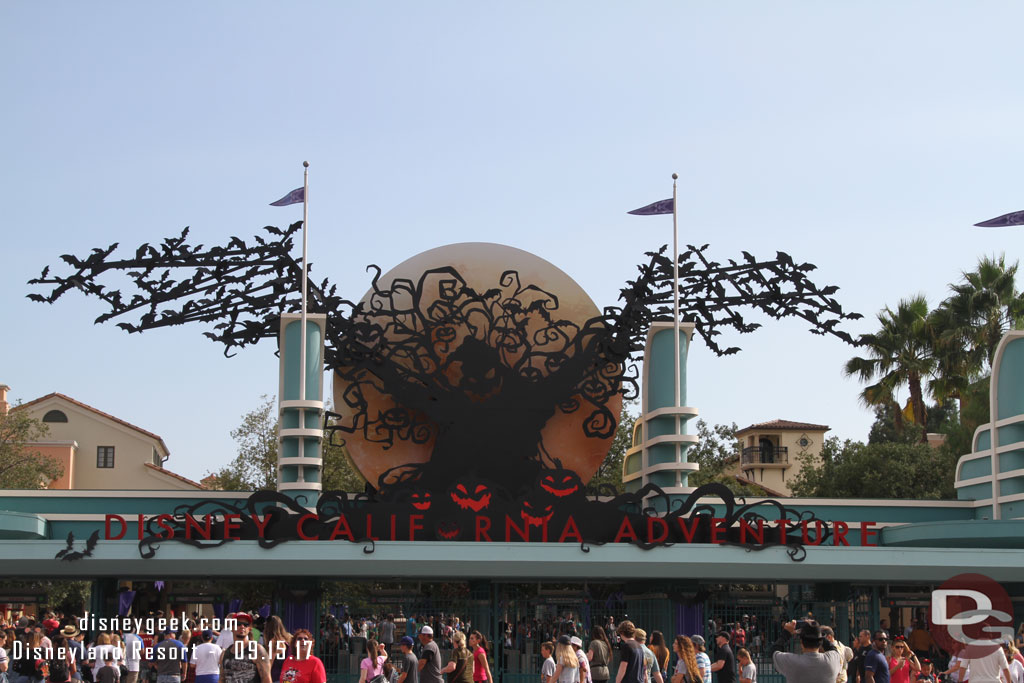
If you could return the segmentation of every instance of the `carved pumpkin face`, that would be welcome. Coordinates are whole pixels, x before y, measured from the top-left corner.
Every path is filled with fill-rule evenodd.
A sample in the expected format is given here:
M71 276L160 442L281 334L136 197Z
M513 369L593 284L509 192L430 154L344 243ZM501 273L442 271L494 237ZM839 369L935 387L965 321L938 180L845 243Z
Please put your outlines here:
M461 527L457 521L451 520L439 522L435 529L437 535L440 539L447 540L457 540L461 533Z
M526 524L539 526L544 524L550 520L553 514L553 507L550 503L546 504L532 501L528 498L523 500L521 511L521 516Z
M485 509L490 505L491 499L491 494L489 488L486 484L469 484L459 483L450 492L451 499L463 510L471 510L474 512L479 512Z
M431 496L430 492L413 492L410 496L410 502L415 509L422 511L428 510L431 506Z
M578 475L574 472L562 469L549 472L541 476L540 483L540 487L548 493L556 497L561 498L577 493L581 488L581 482Z

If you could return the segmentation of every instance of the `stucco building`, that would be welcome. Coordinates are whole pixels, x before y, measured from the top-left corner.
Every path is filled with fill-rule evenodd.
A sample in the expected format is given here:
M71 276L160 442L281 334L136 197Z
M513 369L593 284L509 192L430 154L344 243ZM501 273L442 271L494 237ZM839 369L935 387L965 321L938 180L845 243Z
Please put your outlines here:
M786 496L791 495L791 485L803 467L820 460L822 444L829 426L779 419L753 424L736 432L739 452L735 464L728 469L729 474L734 473L757 485Z
M49 484L48 489L82 490L201 490L202 485L172 472L164 467L171 454L160 436L63 394L54 392L13 408L26 413L48 426L48 435L42 440L26 444L26 448L58 461L64 469L64 475ZM8 386L0 384L0 410L6 410Z

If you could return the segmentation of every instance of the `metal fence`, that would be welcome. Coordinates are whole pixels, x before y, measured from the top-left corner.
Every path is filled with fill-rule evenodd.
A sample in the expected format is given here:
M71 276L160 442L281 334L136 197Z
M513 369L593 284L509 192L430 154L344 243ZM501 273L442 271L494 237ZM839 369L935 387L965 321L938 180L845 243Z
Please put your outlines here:
M709 655L714 662L715 632L743 625L746 636L742 643L733 642L734 652L741 645L750 652L761 683L783 683L783 677L773 669L768 647L779 637L783 622L810 614L820 622L833 625L840 640L848 644L860 628L873 628L878 622L878 588L854 589L847 585L791 586L720 586L691 584L539 583L503 583L482 581L472 582L382 584L371 582L345 584L346 590L326 590L317 612L319 653L328 671L328 683L358 683L360 662L365 656L365 640L357 637L343 643L338 620L347 613L356 618L393 614L396 622L395 641L419 627L424 617L458 620L464 629L479 629L490 641L489 657L493 678L501 683L537 683L541 666L540 645L563 634L579 635L588 647L592 626L616 625L627 618L648 632L661 631L669 648L675 635L704 635ZM451 655L450 641L443 631L435 633L445 663ZM613 676L617 666L617 652L610 663Z

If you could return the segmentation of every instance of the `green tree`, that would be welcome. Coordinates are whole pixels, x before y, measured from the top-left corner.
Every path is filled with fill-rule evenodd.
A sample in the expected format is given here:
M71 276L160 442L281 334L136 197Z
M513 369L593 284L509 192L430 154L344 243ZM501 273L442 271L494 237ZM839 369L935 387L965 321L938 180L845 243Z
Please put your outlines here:
M1003 255L997 258L982 257L974 271L963 274L962 281L950 286L953 294L939 306L950 312L967 347L975 349L979 357L978 366L990 368L997 347L1005 332L1011 329L1020 329L1024 323L1024 295L1016 290L1015 279L1018 263L1007 266Z
M908 425L904 423L903 433L898 433L895 426L894 407L890 404L875 406L875 419L869 431L868 444L892 442L915 443L922 441L922 433L937 433L948 434L950 430L959 425L956 401L948 400L939 403L934 403L927 408L927 421L923 429L920 425L914 424Z
M29 579L9 579L4 581L4 589L18 594L35 595L39 597L41 607L54 610L61 610L68 614L83 614L89 603L91 594L92 580L58 579L49 579L31 578Z
M763 495L763 490L737 481L734 476L727 475L725 471L739 456L739 444L735 435L738 430L737 423L710 426L703 419L696 422L698 442L687 451L687 461L698 463L701 469L689 475L688 480L689 486L697 487L709 483L721 483L738 495Z
M212 473L216 478L217 489L246 491L275 490L277 486L277 402L275 398L263 395L259 407L242 416L242 423L230 433L238 445L238 454L228 465ZM362 491L366 483L353 465L344 447L325 440L322 453L323 465L322 483L324 490Z
M923 381L932 375L938 363L932 351L931 332L928 323L929 310L926 299L919 295L909 299L901 300L895 311L887 307L877 315L880 328L876 333L861 335L860 340L869 353L866 357L854 357L845 364L844 371L847 376L855 376L863 382L878 381L864 388L860 398L868 406L889 406L892 410L897 433L902 434L904 426L899 404L896 399L897 391L904 386L908 386L915 424L926 425L927 413L923 393Z
M962 412L967 415L978 414L978 409L965 405L966 401L979 396L976 383L990 373L996 347L1007 330L1024 328L1024 295L1016 290L1015 279L1019 264L1006 265L1004 257L983 257L974 271L963 273L961 281L950 285L952 293L931 315L931 324L935 331L935 345L938 362L937 376L929 386L934 396L960 399Z
M621 415L614 439L608 453L589 483L593 487L611 487L618 493L624 493L624 485L622 481L623 467L623 462L626 452L632 445L633 431L637 416L633 411L636 403L625 403Z
M42 489L63 475L65 469L57 460L44 456L26 445L41 439L48 434L48 426L15 407L5 414L0 414L0 489Z
M820 462L809 454L800 455L802 469L791 484L792 495L802 497L907 499L955 499L954 475L957 456L951 454L945 449L936 449L927 445L893 442L865 444L848 440L844 442L833 436L823 443Z

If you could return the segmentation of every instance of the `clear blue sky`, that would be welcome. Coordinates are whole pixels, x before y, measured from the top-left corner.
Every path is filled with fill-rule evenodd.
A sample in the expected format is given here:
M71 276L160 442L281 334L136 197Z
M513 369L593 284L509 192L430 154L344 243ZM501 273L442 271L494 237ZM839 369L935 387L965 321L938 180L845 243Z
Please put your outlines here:
M627 217L625 211L670 195L670 173L679 172L682 240L709 244L716 259L738 256L741 248L768 258L777 248L818 265L815 282L840 285L837 299L867 319L847 327L854 334L871 330L877 310L921 291L933 305L980 255L1004 252L1016 260L1024 243L1024 229L982 230L970 224L1024 207L1024 4L1014 1L746 2L90 2L6 2L0 5L0 125L4 134L0 198L5 208L1 294L4 324L0 378L23 401L57 390L162 435L173 453L168 467L196 479L234 457L229 431L278 381L272 342L228 360L193 327L130 336L111 325L93 326L100 303L71 294L52 307L28 302L26 281L66 252L78 254L117 241L129 249L191 227L194 240L212 244L301 218L301 206L277 209L266 205L301 183L301 161L311 161L311 262L353 299L368 287L367 263L388 268L427 248L460 241L497 241L537 253L572 275L601 306L610 305L647 251L671 240L670 217ZM744 347L739 355L721 359L697 345L690 354L689 400L707 421L746 424L776 418L825 423L840 437L864 439L873 416L857 403L860 386L840 373L853 348L808 334L801 322L784 322L726 342Z

